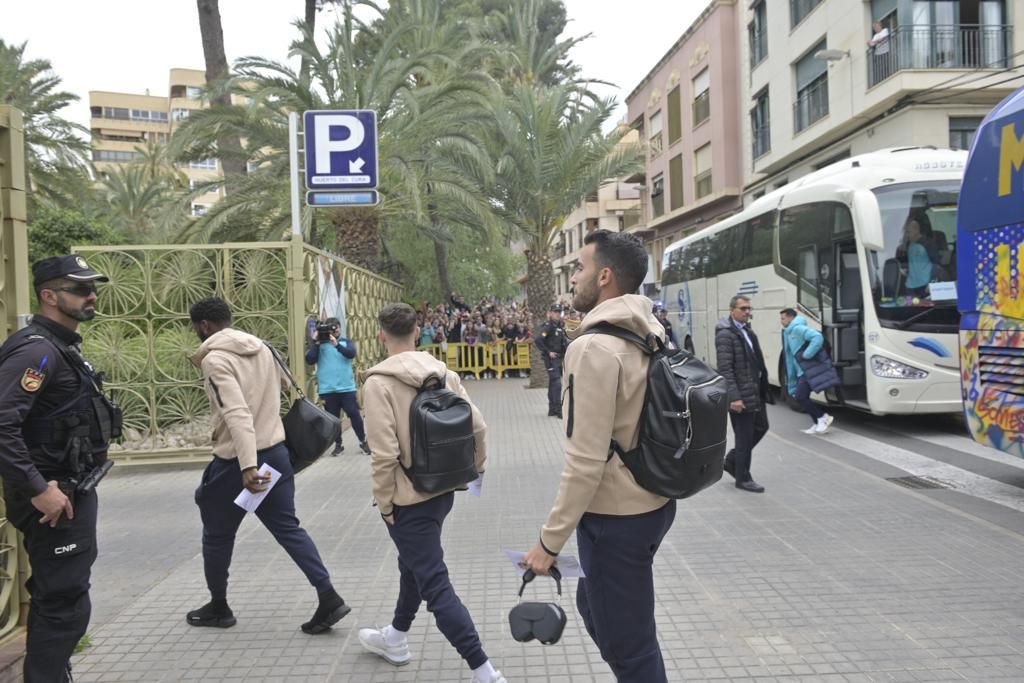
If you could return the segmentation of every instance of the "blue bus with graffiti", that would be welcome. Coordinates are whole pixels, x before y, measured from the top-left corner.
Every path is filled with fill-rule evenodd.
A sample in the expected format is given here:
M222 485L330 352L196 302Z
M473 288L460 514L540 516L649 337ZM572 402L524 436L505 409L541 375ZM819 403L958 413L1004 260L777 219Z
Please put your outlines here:
M1024 458L1024 87L1008 97L989 114L980 127L970 153L961 191L958 216L958 270L962 274L958 289L958 306L961 312L960 345L962 389L967 426L975 441Z

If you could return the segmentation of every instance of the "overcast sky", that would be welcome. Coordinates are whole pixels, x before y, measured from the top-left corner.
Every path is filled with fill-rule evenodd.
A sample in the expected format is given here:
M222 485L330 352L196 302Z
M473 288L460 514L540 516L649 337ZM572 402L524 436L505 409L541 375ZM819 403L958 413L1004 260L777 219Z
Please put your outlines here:
M67 118L89 126L88 91L99 90L167 96L170 67L204 69L196 5L193 0L167 0L153 3L143 0L52 0L32 2L4 0L0 28L0 39L16 45L28 40L27 57L48 59L63 82L63 88L80 96L81 101L64 113ZM598 90L622 101L673 44L708 3L704 0L564 0L570 20L566 33L572 37L592 32L593 37L578 47L573 56L587 77L614 82L618 88ZM302 14L303 0L219 0L228 61L254 54L283 60L295 32L290 22ZM322 12L318 23L331 22L333 13ZM625 117L625 109L620 104L615 119Z

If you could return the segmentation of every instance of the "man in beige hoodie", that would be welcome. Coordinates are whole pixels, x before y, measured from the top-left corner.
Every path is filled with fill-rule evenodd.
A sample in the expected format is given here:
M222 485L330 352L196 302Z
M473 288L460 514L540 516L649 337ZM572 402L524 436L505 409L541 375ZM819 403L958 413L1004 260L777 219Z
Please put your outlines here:
M563 399L567 438L564 468L557 497L537 544L527 553L526 562L537 574L547 574L574 529L584 574L577 587L577 606L586 628L620 683L664 683L667 679L655 628L653 570L654 555L674 520L676 502L644 490L618 456L609 457L613 438L626 452L636 446L646 387L648 356L633 343L604 333L579 336L599 323L614 325L648 339L649 334L664 340L665 329L652 314L652 301L635 294L647 273L647 256L642 244L634 235L598 230L588 235L571 282L574 289L573 308L586 314L579 327L568 335L573 338L565 357L566 388Z
M361 628L358 636L362 647L399 667L410 661L407 633L422 602L435 617L439 629L473 670L473 683L506 683L506 679L493 666L484 651L470 614L454 591L444 562L441 535L443 523L453 506L454 490L430 494L417 491L403 469L412 467L410 427L410 409L419 389L432 378L442 380L447 388L468 401L469 397L456 374L429 354L415 351L415 341L419 334L414 308L406 304L388 304L379 313L380 337L388 352L388 358L363 373L367 437L371 449L374 499L398 552L400 590L392 622L382 629ZM486 425L478 410L469 402L472 409L476 470L482 478L486 459Z
M351 610L335 589L315 545L295 516L294 493L294 472L285 442L285 432L280 416L280 392L286 383L269 347L259 338L231 327L233 314L225 301L215 298L195 302L190 311L192 326L202 343L192 360L202 370L204 386L211 404L214 456L195 495L203 523L202 547L206 579L212 601L186 615L189 625L228 628L237 622L226 600L228 576L236 532L246 512L233 502L243 488L257 494L267 489L271 479L259 473L258 468L267 463L281 474L279 479L254 512L305 575L318 594L319 604L311 620L300 626L308 634L324 633Z

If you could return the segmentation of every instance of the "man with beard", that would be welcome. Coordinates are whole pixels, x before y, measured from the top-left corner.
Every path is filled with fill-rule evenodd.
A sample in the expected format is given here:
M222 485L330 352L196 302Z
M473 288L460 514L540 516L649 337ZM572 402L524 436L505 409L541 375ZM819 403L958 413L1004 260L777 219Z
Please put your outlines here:
M187 614L187 623L194 626L228 628L237 622L226 600L229 570L236 533L246 512L233 502L244 487L254 494L266 491L271 477L258 471L265 463L279 472L279 478L254 513L284 549L317 591L319 603L311 619L300 627L307 634L324 633L352 610L335 590L315 545L296 517L294 499L294 472L285 443L285 432L280 416L280 392L286 383L269 347L261 339L232 327L232 312L225 301L212 297L195 303L190 310L191 325L202 343L191 361L202 369L203 381L211 406L214 456L205 471L195 496L203 524L202 548L205 574L212 601Z
M120 410L102 395L102 379L81 355L78 325L96 317L97 282L107 282L109 278L91 269L81 256L67 255L42 259L31 266L40 311L25 328L13 334L0 349L0 474L3 479L7 518L24 534L24 542L33 571L26 585L31 597L28 617L24 677L28 683L71 681L70 657L87 628L91 611L89 593L91 568L96 558L97 495L93 487L109 468L107 453L110 440L120 435Z
M613 439L626 452L636 447L647 379L649 357L637 344L610 334L591 334L602 326L614 326L649 340L651 335L664 341L665 329L652 315L652 301L635 293L647 273L647 256L641 241L633 235L598 229L587 236L571 283L574 289L573 308L585 313L565 356L567 387L563 405L567 433L565 464L557 497L537 543L526 556L525 562L536 574L547 574L574 529L585 578L578 581L577 606L587 630L620 683L666 683L666 671L657 638L654 614L655 601L652 566L655 553L675 518L676 502L643 489L617 455L608 456Z

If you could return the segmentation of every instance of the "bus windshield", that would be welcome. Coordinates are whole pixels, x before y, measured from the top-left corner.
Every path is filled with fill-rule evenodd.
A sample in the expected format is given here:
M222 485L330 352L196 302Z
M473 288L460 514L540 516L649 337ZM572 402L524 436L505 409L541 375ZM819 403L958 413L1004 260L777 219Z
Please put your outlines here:
M885 247L880 251L868 250L867 255L871 278L874 304L882 326L903 329L929 329L936 330L958 327L959 319L956 303L956 235L959 182L952 180L929 183L910 183L880 187L873 190L879 204Z

